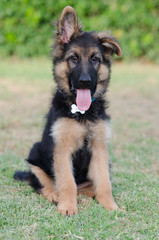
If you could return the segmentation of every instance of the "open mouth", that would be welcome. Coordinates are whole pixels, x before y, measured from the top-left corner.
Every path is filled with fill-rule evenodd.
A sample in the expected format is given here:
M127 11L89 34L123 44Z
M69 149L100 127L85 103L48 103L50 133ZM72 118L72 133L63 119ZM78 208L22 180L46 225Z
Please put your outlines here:
M76 89L76 102L77 106L80 111L87 111L90 107L92 101L91 97L91 93L90 89Z
M89 89L85 89L87 88L79 89L78 87L78 89L74 87L71 81L69 81L69 83L70 89L73 94L75 94L76 98L76 104L79 110L82 111L87 111L89 109L92 102L91 90Z

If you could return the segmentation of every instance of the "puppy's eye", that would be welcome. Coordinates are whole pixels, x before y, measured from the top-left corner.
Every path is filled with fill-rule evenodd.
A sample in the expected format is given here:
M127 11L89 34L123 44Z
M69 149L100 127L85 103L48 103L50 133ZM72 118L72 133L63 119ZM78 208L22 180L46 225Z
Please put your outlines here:
M78 60L78 57L74 55L69 57L69 61L70 61L75 64L77 64Z
M100 60L101 59L97 56L93 56L91 59L92 63L95 64L99 62Z

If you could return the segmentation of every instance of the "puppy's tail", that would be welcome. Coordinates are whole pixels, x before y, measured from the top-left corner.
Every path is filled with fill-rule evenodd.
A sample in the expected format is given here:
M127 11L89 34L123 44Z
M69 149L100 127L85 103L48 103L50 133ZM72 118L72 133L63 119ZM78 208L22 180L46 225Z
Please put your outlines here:
M30 182L32 175L30 171L16 171L14 175L14 179L22 182Z
M38 178L30 171L16 171L14 175L14 179L22 182L26 182L28 184L32 187L33 187L36 192L39 193L40 193L41 188L43 187L40 182Z

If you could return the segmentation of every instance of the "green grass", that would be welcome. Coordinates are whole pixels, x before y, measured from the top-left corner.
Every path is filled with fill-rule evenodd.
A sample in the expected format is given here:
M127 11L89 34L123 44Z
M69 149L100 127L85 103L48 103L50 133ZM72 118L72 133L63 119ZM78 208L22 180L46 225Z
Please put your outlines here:
M16 169L26 169L27 167L23 159L27 157L29 149L34 142L40 139L47 111L51 97L51 93L55 85L52 81L52 67L51 62L45 59L23 60L8 59L0 61L0 179L0 239L14 240L25 239L121 239L153 239L159 239L159 217L158 213L159 205L159 163L158 159L159 153L159 129L158 125L159 113L158 109L159 97L158 91L159 87L159 69L157 65L131 64L116 64L113 66L112 73L111 85L109 89L110 109L112 120L113 137L109 145L109 149L112 166L111 172L113 195L120 209L116 212L105 211L95 200L80 196L78 199L79 215L69 217L63 217L57 213L57 207L33 192L31 188L25 184L13 181L13 174Z

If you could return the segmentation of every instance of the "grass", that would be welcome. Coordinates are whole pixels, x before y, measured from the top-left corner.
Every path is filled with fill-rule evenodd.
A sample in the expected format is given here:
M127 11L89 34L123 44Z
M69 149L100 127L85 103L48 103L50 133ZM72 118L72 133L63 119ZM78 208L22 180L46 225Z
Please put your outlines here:
M13 181L13 174L16 169L26 169L27 167L23 159L27 157L29 149L34 142L40 139L45 120L44 116L47 112L54 85L52 81L52 67L51 62L45 59L23 60L5 59L7 60L0 60L0 174L0 239L14 240L27 239L124 239L159 239L159 217L158 213L159 205L159 181L159 163L158 159L159 153L159 130L158 125L159 113L158 109L159 97L158 93L159 85L159 68L155 65L145 65L140 63L128 64L116 64L113 66L111 84L108 95L110 100L110 111L112 118L113 138L109 145L110 156L112 164L111 176L112 180L113 194L120 209L116 212L107 212L95 201L89 198L80 196L78 199L79 205L79 215L70 217L62 217L57 212L57 207L49 203L40 196L35 194L30 187L25 184Z

